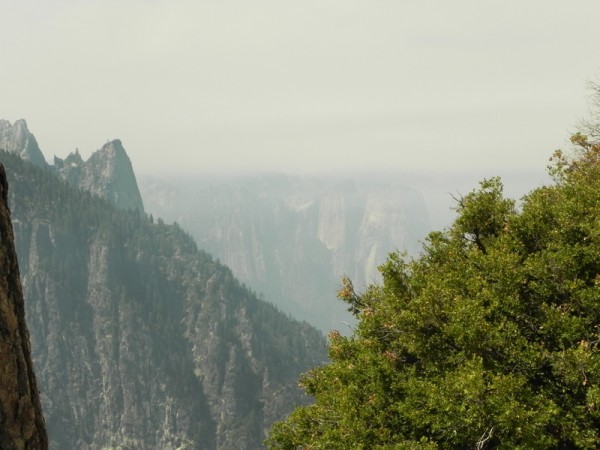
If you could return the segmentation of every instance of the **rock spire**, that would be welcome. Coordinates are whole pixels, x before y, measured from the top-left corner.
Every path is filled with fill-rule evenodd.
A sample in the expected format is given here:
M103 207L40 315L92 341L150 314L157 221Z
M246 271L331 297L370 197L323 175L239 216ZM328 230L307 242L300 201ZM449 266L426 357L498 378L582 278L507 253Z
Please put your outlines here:
M107 200L120 209L138 210L144 213L144 207L131 162L120 140L116 139L106 143L102 148L93 153L87 161L83 161L78 152L72 153L64 160L55 157L54 166L60 176L65 179L72 185L93 193Z
M6 120L0 119L0 148L12 153L18 154L21 158L41 167L45 167L47 164L43 155L33 134L28 129L26 121L22 119L16 121L12 124Z

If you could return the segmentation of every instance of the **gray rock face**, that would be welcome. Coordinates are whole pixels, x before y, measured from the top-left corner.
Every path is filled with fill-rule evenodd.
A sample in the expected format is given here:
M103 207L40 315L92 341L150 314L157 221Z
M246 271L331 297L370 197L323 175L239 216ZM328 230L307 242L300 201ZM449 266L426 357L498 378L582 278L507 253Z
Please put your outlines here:
M106 143L100 150L93 153L87 161L83 161L78 151L71 153L65 160L55 157L54 162L54 167L58 174L72 185L77 186L92 193L104 198L119 208L143 211L144 207L131 162L120 140L114 140Z
M44 450L49 447L31 357L29 335L25 320L25 309L19 269L14 243L14 237L8 205L8 187L4 168L0 163L0 343L0 448L4 450Z
M22 119L16 121L13 125L7 120L0 119L0 149L19 155L23 159L44 168L47 164L43 155L33 134L29 132L26 121Z
M142 195L149 211L168 220L176 221L192 233L199 245L228 265L239 278L283 310L326 331L334 328L348 331L344 322L352 323L353 319L342 302L335 298L343 274L349 276L358 289L379 279L377 267L385 261L389 252L398 250L414 252L429 228L428 213L423 199L417 191L395 183L275 176L206 180L202 178L161 180L147 177L140 180Z

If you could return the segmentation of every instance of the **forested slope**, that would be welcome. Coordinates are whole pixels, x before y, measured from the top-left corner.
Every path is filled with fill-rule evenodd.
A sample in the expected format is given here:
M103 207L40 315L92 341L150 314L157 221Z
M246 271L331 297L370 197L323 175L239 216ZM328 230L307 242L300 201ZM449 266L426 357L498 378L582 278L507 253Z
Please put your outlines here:
M307 398L296 389L298 374L326 358L321 334L306 324L296 322L260 300L233 277L231 271L197 248L193 240L178 227L149 221L140 211L120 211L91 194L73 188L47 170L39 169L4 151L0 155L8 173L17 250L21 266L34 361L52 449L140 448L240 449L260 447L267 427Z

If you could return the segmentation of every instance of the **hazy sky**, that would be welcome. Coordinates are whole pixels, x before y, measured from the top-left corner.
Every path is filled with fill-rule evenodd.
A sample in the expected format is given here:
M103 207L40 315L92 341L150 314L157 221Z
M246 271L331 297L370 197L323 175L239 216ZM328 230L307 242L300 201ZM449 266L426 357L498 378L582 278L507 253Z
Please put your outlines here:
M111 138L121 138L138 173L166 170L218 170L229 167L293 171L370 168L411 170L469 168L544 168L552 151L563 144L579 118L586 115L586 81L597 79L600 72L600 42L596 28L600 17L600 1L374 0L78 0L0 0L0 117L12 121L25 117L47 158L64 156L77 147L85 158Z

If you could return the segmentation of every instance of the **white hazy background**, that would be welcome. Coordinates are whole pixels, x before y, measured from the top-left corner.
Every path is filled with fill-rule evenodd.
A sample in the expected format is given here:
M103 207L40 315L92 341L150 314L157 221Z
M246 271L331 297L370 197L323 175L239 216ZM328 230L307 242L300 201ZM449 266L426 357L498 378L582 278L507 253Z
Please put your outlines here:
M12 121L25 117L47 158L63 157L78 147L84 159L110 139L121 138L138 173L213 171L262 171L313 172L371 170L442 173L447 171L474 170L483 174L518 169L542 177L551 152L566 143L569 133L587 112L586 81L596 79L600 65L598 29L600 1L506 0L363 0L52 0L0 0L0 117Z

